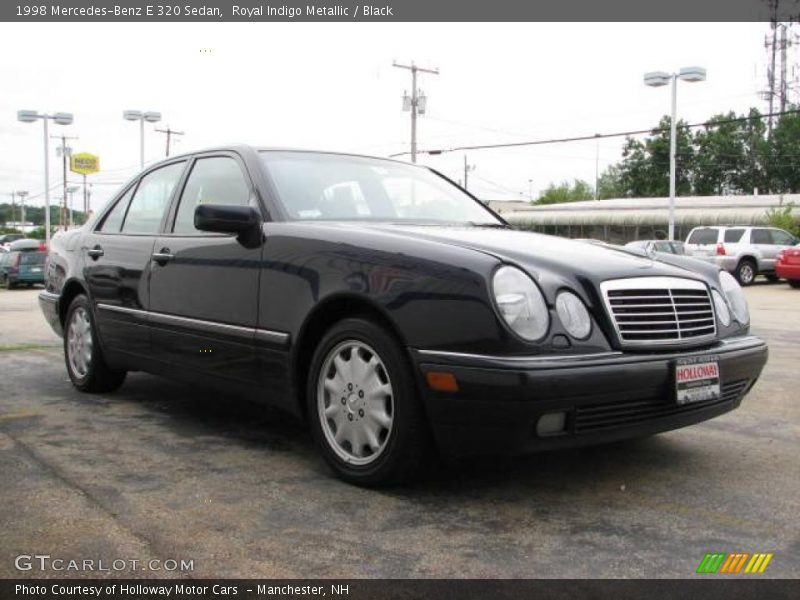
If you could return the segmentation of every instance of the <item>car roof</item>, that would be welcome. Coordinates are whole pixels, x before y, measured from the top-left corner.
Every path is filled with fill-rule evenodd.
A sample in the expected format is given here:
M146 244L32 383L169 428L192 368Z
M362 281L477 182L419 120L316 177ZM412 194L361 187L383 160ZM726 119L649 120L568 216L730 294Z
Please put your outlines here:
M427 169L426 165L421 165L388 157L338 151L329 151L325 150L284 147L254 146L243 144L233 144L229 145L214 146L174 155L148 165L147 171L158 165L183 158L190 158L196 155L218 152L233 152L245 154L257 154L261 152L292 152L303 153L346 156L371 159L390 162L404 165Z

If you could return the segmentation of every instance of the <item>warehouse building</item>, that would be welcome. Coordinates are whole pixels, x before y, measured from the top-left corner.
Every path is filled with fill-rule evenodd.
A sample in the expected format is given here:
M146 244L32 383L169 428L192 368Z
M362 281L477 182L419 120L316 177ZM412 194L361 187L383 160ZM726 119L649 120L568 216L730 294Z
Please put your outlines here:
M508 202L490 201L489 205L517 228L572 238L592 238L619 244L639 239L654 239L666 234L668 228L669 198L627 198L533 206L516 201ZM800 194L778 195L679 197L675 203L675 239L685 239L692 228L705 225L749 225L766 224L767 210L793 203L793 213L796 219L800 219Z

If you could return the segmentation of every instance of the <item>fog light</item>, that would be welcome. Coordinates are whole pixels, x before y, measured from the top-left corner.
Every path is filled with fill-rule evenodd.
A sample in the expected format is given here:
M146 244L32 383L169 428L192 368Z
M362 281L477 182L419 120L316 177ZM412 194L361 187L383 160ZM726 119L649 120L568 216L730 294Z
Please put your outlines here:
M537 435L544 436L560 434L565 432L566 416L566 412L562 411L563 412L549 413L541 416L537 422L536 429Z

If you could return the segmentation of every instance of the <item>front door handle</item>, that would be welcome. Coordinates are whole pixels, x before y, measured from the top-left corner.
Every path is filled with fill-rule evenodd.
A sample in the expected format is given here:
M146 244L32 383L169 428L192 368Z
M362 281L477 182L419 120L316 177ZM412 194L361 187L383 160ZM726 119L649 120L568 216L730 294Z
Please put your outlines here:
M165 264L174 258L174 256L171 252L169 248L162 248L160 251L152 254L152 259L157 263L161 265Z
M87 250L87 255L91 257L92 259L96 260L100 257L104 255L104 251L100 245L97 245Z

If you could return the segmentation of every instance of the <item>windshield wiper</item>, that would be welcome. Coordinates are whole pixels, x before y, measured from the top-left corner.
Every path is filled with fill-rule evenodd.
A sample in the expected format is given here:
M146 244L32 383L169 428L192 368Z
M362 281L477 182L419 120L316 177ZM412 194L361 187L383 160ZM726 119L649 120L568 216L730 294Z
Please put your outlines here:
M474 227L488 228L505 229L510 229L509 225L501 223L483 223L468 221L467 224Z

